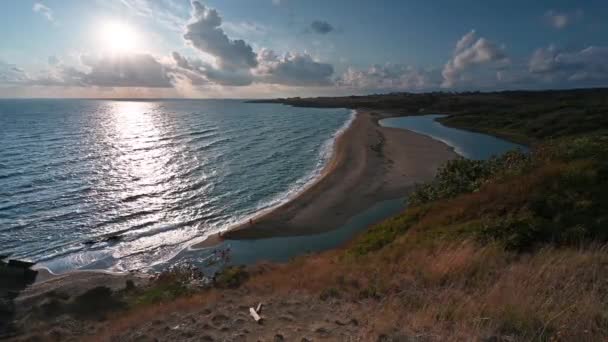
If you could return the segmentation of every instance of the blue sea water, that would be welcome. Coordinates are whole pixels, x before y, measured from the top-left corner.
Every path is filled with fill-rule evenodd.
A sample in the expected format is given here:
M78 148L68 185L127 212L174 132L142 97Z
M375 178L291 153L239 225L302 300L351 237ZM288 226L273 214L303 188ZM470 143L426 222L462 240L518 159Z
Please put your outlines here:
M253 104L235 100L178 100L154 101L76 100L0 100L0 253L56 266L60 270L82 268L102 262L105 269L128 270L161 263L175 256L194 240L226 228L260 211L282 203L315 179L330 155L333 138L354 117L350 110L297 108L273 104ZM122 239L104 240L119 233Z

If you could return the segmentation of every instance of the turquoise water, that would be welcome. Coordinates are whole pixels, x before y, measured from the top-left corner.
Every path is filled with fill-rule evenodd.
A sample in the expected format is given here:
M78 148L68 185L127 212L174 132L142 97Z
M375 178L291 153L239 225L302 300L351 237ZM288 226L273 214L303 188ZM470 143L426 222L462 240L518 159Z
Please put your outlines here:
M334 135L352 119L351 110L296 108L273 104L252 104L234 100L112 101L106 100L0 100L0 253L35 261L56 271L84 268L100 268L118 271L136 269L162 263L174 257L194 239L222 230L260 211L284 202L316 178L330 154Z
M388 127L403 128L432 137L454 148L456 152L466 158L481 160L487 159L493 155L498 155L514 149L528 150L525 146L520 145L488 135L447 127L435 120L445 115L425 115L421 116L397 117L380 120L380 125Z

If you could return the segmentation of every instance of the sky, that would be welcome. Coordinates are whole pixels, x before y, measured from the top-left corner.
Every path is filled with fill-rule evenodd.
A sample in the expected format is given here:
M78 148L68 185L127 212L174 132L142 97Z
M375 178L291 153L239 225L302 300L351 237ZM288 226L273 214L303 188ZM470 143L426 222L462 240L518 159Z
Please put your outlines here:
M0 2L0 97L187 98L242 98L366 94L370 93L528 89L554 89L608 86L608 0L559 1L537 0L437 1L419 0L150 0L15 0Z

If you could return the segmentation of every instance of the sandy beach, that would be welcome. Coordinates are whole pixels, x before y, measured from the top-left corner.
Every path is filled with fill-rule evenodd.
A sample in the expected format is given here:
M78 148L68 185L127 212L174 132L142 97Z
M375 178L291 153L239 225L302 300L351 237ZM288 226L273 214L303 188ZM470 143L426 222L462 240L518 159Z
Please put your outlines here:
M337 228L354 215L380 201L406 196L416 184L430 180L444 162L458 156L451 147L429 137L406 130L378 126L378 120L394 114L363 110L358 110L356 117L350 126L336 141L332 157L319 180L290 201L241 225L237 226L222 234L224 239L252 239L279 236L290 236L312 234L326 231ZM212 238L194 247L202 246L218 239Z

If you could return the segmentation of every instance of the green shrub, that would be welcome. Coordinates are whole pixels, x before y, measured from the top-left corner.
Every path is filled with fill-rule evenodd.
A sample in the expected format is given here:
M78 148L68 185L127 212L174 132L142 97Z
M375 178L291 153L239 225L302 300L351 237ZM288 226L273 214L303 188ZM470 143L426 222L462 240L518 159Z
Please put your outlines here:
M214 280L214 286L221 288L236 288L243 284L249 277L249 275L243 266L231 266L227 267L217 274Z
M437 175L431 182L418 186L415 190L409 197L409 205L419 205L442 199L452 198L460 194L478 191L482 185L492 178L509 176L518 174L530 167L530 156L521 152L517 151L511 151L499 157L494 157L487 160L470 160L461 158L449 161L442 167L438 171Z
M555 160L568 161L580 159L589 159L597 161L606 161L608 158L608 135L604 134L594 134L594 135L572 138L563 138L548 142L541 145L536 149L535 154L537 158L550 159Z
M161 282L163 283L154 284L148 287L142 289L132 297L130 301L132 305L146 305L170 301L176 298L188 295L192 292L183 284L179 282Z
M479 235L483 241L498 241L504 244L507 249L522 251L531 247L539 241L547 240L551 235L547 228L550 225L546 221L527 212L519 214L509 214L503 217L490 219L486 219L483 223L482 228Z
M179 264L158 274L155 279L150 282L151 283L144 287L131 288L125 291L129 302L132 306L139 305L147 305L161 302L170 301L176 298L184 296L191 295L195 286L200 284L205 278L201 271L195 266L190 264Z

